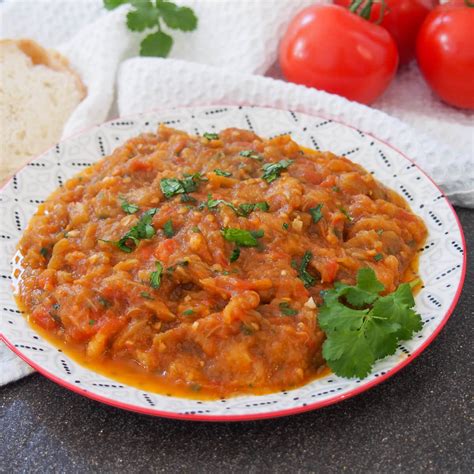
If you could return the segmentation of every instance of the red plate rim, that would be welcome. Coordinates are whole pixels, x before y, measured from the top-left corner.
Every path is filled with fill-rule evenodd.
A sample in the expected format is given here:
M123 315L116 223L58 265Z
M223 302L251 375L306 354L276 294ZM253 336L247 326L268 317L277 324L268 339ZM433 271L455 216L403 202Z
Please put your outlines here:
M15 354L41 374L58 384L74 392L93 400L118 408L142 414L173 419L192 421L223 422L236 421L247 421L276 418L297 414L325 407L353 397L381 383L391 377L411 362L425 350L437 336L445 325L455 308L461 295L466 274L467 260L467 248L464 233L458 216L446 195L426 172L404 153L390 143L377 137L365 131L364 134L378 140L398 153L415 166L438 190L454 215L462 241L463 255L461 277L453 300L438 326L422 345L408 357L404 359L391 369L382 375L344 394L338 395L327 399L302 406L272 412L243 415L202 415L198 414L192 415L151 409L137 406L111 399L101 395L90 392L58 377L30 359L9 341L4 335L0 333L0 338ZM183 109L204 108L219 105L217 104L210 104L194 107L180 107L162 110L156 109L126 117L119 117L124 119L143 116L155 113L164 113ZM60 143L82 134L88 131L119 119L118 117L101 124L87 128L60 141ZM340 120L329 117L318 113L315 117L325 118L355 130L359 129ZM54 145L45 152L31 160L18 170L19 171L54 147ZM13 175L0 188L2 192L13 178ZM263 108L287 111L274 107L257 107ZM311 114L296 111L301 114L311 116ZM239 107L234 104L229 104L228 107Z

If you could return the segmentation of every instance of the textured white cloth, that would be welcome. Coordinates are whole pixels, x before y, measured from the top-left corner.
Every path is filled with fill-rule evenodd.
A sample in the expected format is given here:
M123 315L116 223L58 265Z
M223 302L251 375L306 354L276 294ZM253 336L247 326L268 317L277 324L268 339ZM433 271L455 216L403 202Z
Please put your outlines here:
M444 105L433 96L419 75L414 65L401 72L384 96L376 103L376 107L402 119L412 127L378 111L323 92L259 76L267 71L276 62L278 43L288 23L296 12L318 0L182 0L175 2L193 7L199 19L198 31L190 33L172 32L175 42L171 55L174 60L135 58L142 35L129 32L124 24L128 6L109 12L103 9L101 0L10 0L0 5L0 37L30 37L49 47L55 47L68 57L72 65L80 74L88 89L88 96L75 110L64 129L64 137L102 122L116 110L122 115L169 107L219 103L275 106L332 117L389 141L413 158L440 184L455 204L474 207L474 180L473 176L474 138L473 113L463 112ZM0 343L0 385L16 379L32 370L17 359ZM332 0L319 0L321 4Z

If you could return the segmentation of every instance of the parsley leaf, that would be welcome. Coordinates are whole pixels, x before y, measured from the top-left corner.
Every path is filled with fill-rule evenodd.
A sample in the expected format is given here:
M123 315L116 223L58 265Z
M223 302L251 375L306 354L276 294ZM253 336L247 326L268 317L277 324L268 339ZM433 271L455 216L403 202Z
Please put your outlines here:
M270 209L269 204L265 201L260 202L256 203L242 203L237 207L233 204L231 202L220 199L213 199L211 194L208 194L208 198L205 204L210 210L215 209L221 204L226 205L234 211L237 216L242 217L247 217L255 210L260 210L266 212Z
M151 293L145 292L141 292L140 295L142 298L150 300L154 300L153 296L151 295L149 294Z
M161 278L163 271L163 266L161 262L159 261L155 261L156 271L153 271L150 275L150 285L155 289L159 288L161 284Z
M370 371L375 361L388 355L395 353L398 341L411 338L413 333L422 329L421 317L412 309L415 303L409 284L405 283L399 286L395 292L385 296L379 296L385 287L377 280L374 270L368 268L359 269L356 285L352 286L336 282L335 288L323 294L324 303L319 312L318 323L322 330L326 332L327 338L323 345L323 355L331 369L338 375L349 378L354 377L364 378Z
M383 254L379 253L378 253L374 256L374 260L377 261L377 262L382 260L383 258Z
M217 140L219 139L219 135L216 133L205 132L203 135L203 137L210 141L213 140Z
M125 199L121 198L121 207L125 213L129 214L133 214L139 211L139 207L136 205L130 203Z
M264 233L263 230L253 231L248 231L243 229L233 228L224 228L221 232L223 236L227 241L234 242L238 245L245 247L256 247L260 244L257 239L263 237Z
M172 178L167 178L161 179L160 184L160 188L165 197L169 199L174 196L180 194L185 194L196 191L200 182L206 180L200 173L196 173L192 175L186 176L182 179Z
M231 255L230 256L230 262L235 262L240 256L241 251L239 247L235 247L232 251Z
M214 169L215 174L219 176L228 177L232 176L232 174L233 173L229 172L219 169Z
M162 30L161 20L165 23L168 28L184 31L194 31L197 27L198 19L191 8L187 7L181 7L169 1L157 0L153 2L150 0L103 0L104 8L111 10L128 3L132 5L133 9L128 12L126 22L129 30L136 32L141 32L147 29L156 29L156 31L146 36L142 41L140 45L140 54L143 56L151 56L166 57L171 50L173 43L173 38Z
M256 152L252 150L244 150L239 153L240 156L252 159L259 161L263 161L263 157Z
M169 238L173 237L175 234L174 227L173 229L173 224L171 219L167 220L163 226L163 228L164 234Z
M316 207L312 208L309 209L309 213L311 214L312 220L315 224L319 222L323 216L321 210L323 206L323 204L318 204Z
M282 171L286 170L293 162L293 160L281 160L276 163L266 163L262 168L263 172L262 179L270 183L274 181L281 175Z
M194 314L194 310L192 309L188 309L182 312L184 313L181 314L186 315L192 315Z
M303 281L305 287L309 287L314 286L316 282L316 278L315 278L307 271L307 267L310 261L312 260L313 256L312 252L306 251L299 266L296 261L292 261L292 266L296 269L298 273L298 277Z
M283 315L288 316L294 316L298 314L298 311L292 308L291 307L288 302L281 302L279 305L280 311Z
M350 222L352 222L353 218L352 217L349 213L345 208L341 206L339 209L349 221Z
M112 241L100 239L101 241L115 245L124 252L131 253L138 244L140 240L151 239L155 234L155 230L151 223L153 217L159 209L155 208L151 208L144 213L139 220L136 225L131 228L124 236L117 241Z

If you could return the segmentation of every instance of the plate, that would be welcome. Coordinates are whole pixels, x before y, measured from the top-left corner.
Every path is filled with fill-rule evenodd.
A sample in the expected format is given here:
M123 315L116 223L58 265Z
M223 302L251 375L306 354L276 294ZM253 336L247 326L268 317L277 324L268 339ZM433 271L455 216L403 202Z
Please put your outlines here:
M152 415L183 419L215 421L246 420L282 416L319 408L349 398L385 380L410 362L426 348L443 327L454 308L461 292L465 271L465 242L457 216L445 196L423 171L389 144L342 123L315 116L268 108L214 106L163 111L108 122L61 142L17 173L0 192L0 330L7 345L28 363L44 375L63 386L85 396L121 408ZM17 308L12 293L11 263L17 241L37 206L55 189L83 168L106 156L127 139L145 131L154 131L159 122L195 134L235 127L249 129L266 138L288 133L300 144L318 150L330 150L362 165L379 180L405 197L414 212L424 218L429 234L425 247L420 252L420 275L425 285L416 298L416 307L424 322L423 329L410 340L400 345L394 355L377 362L371 374L363 380L341 378L331 374L293 390L258 396L242 396L214 401L204 401L184 399L148 392L122 384L83 367L43 339L31 329Z

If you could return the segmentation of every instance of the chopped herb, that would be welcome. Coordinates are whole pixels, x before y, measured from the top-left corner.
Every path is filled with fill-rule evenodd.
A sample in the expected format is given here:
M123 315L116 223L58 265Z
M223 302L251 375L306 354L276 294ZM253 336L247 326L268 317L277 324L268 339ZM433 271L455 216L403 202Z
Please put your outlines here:
M306 251L302 259L300 264L298 265L296 261L292 261L292 266L296 269L298 273L298 277L303 281L305 287L309 287L314 286L316 282L316 278L315 278L307 271L307 267L311 260L312 260L313 256L312 252Z
M89 325L91 326L95 325L96 321L92 319L89 320Z
M234 242L238 245L246 247L256 247L260 244L257 239L263 237L264 234L262 230L256 231L248 231L243 229L233 228L226 228L221 231L223 236L227 241Z
M149 293L147 292L141 292L140 295L142 298L150 300L154 300L153 296Z
M214 169L215 174L219 176L228 177L232 176L232 174L233 173L229 172L219 169Z
M412 309L415 303L410 286L407 282L399 286L396 291L384 296L379 296L385 287L376 277L375 272L369 268L361 268L357 275L357 285L351 286L337 282L334 289L325 292L323 296L324 302L318 314L318 324L326 334L326 339L323 345L323 356L332 370L338 375L349 378L363 378L369 374L375 361L395 353L399 341L410 339L414 333L423 328L420 316Z
M57 311L60 309L60 305L57 303L56 303L52 305L52 308Z
M248 217L252 212L255 208L255 204L251 203L242 203L244 204L240 204L238 208L236 214L242 217Z
M219 139L219 135L216 133L211 133L207 132L203 134L203 137L210 141L211 140L217 140Z
M64 238L68 238L69 237L68 232L64 232L63 235Z
M230 262L235 262L240 256L241 251L239 247L235 247L232 251L232 252L230 256Z
M341 192L340 188L337 186L333 186L331 189L335 192Z
M108 308L112 306L112 303L108 300L105 298L101 296L99 296L98 299L99 303L106 308Z
M163 226L163 230L166 237L170 238L174 236L175 234L174 227L173 229L173 224L171 219L168 219Z
M276 163L268 163L264 164L262 168L263 172L262 179L269 183L275 181L281 174L285 170L293 163L293 160L281 160Z
M161 262L159 261L155 261L156 271L153 271L150 275L150 285L154 288L156 289L160 287L161 283L161 278L163 270L163 266Z
M174 196L180 194L187 194L196 191L200 182L206 180L199 172L194 174L185 176L183 179L171 178L165 178L160 181L160 188L165 197L169 199Z
M292 308L291 307L288 302L281 302L279 305L280 311L283 315L288 316L294 316L299 313L298 312L298 311Z
M49 253L49 249L45 247L43 247L40 249L40 253L45 259L48 258Z
M122 198L121 199L121 207L125 213L129 214L133 214L140 210L138 206L128 202L128 201Z
M195 198L187 194L183 194L181 197L181 202L184 203L195 203L198 201Z
M339 206L339 209L345 216L351 223L353 219L349 213L345 208L341 206L340 208Z
M187 316L190 315L194 314L194 310L193 309L189 309L184 311L183 312L182 314Z
M242 323L241 328L241 332L245 335L251 335L254 333L254 329L251 327Z
M256 152L252 150L244 150L239 153L240 156L253 159L259 161L263 161L263 157Z
M315 224L319 222L323 216L321 210L323 206L323 204L318 204L316 207L312 208L309 209L309 213L311 214L312 220Z
M384 229L379 229L376 231L379 236L383 234L384 233Z
M154 208L151 208L144 213L136 225L131 228L122 238L117 241L112 241L101 239L98 240L115 245L121 250L127 253L131 253L137 246L140 240L149 239L155 235L155 230L151 223L153 217L156 213L158 209Z
M379 253L378 253L374 256L374 260L378 262L379 261L383 259L383 254Z
M289 228L289 224L287 223L283 223L282 226L283 229L288 230Z
M268 212L270 208L269 204L265 201L261 201L263 202L257 202L255 205L255 209L256 209L260 210L264 212Z
M200 233L200 230L198 226L193 226L191 229L193 233Z
M201 389L202 388L200 384L194 383L193 382L190 386L190 390L194 392L199 392Z
M256 238L262 238L264 235L264 231L260 229L259 230L251 231L249 232Z

